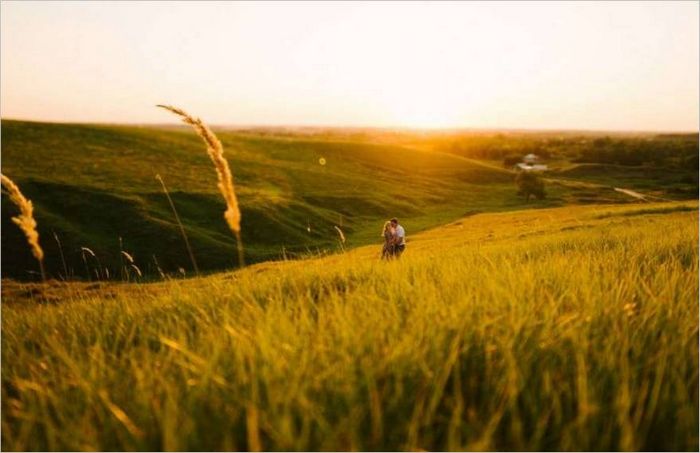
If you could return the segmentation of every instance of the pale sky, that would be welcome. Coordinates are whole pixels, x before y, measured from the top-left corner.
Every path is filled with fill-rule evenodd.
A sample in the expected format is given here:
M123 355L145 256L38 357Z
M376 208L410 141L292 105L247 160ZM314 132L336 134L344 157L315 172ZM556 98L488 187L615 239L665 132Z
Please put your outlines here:
M175 119L153 105L167 103L179 106L213 124L264 125L292 125L642 130L698 130L699 104L699 2L580 3L416 3L38 2L1 2L0 115L6 118L69 122L165 123Z

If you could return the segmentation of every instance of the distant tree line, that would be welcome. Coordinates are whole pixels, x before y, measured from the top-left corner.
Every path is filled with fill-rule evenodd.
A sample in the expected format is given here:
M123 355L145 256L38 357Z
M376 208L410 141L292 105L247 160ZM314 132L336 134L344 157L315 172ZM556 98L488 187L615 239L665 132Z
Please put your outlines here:
M490 160L499 160L509 156L516 156L519 158L525 154L536 153L544 157L549 157L550 151L542 140L528 137L498 134L487 136L470 136L457 139L449 143L444 146L445 150L449 152L471 158Z
M468 135L446 139L438 145L441 150L469 158L501 161L505 167L511 167L522 160L526 154L533 153L544 159L559 159L582 163L599 163L632 166L651 165L659 167L698 168L698 134L671 134L624 136L563 135L515 133L511 134L498 133L487 135Z
M613 139L609 137L604 137L593 140L590 147L583 149L579 158L573 161L584 163L602 163L632 166L649 165L664 167L698 167L698 145L697 136L689 137L684 139L666 135L647 139Z

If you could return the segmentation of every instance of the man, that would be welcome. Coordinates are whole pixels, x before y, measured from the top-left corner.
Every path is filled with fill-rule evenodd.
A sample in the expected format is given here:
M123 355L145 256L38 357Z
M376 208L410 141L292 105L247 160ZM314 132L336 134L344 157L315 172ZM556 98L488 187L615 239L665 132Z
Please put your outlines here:
M405 249L406 245L405 238L405 231L403 227L399 223L397 218L392 218L391 223L396 233L396 237L395 254L398 259Z

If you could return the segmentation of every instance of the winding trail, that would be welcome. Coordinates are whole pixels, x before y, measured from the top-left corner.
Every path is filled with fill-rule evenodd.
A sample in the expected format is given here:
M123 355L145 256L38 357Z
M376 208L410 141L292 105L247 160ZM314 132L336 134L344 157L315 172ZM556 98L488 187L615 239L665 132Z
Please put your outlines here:
M632 190L615 187L614 186L614 190L632 197L645 201L652 201L649 199L656 199L664 201L674 201L669 199L661 197L650 195L646 195Z

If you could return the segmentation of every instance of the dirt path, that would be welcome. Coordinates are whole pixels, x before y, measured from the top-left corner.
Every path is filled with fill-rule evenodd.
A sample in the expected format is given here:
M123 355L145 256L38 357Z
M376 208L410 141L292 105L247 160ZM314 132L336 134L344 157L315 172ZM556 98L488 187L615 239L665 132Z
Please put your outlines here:
M671 199L642 193L628 189L610 186L603 184L585 181L554 178L542 178L546 181L551 182L555 182L564 186L575 187L587 186L593 188L599 188L612 189L615 191L642 201L650 202L657 201L676 201Z
M632 197L645 201L651 201L651 199L666 201L673 201L666 198L650 195L641 194L641 193L627 189L619 188L614 186L614 190Z
M644 195L640 193L627 189L625 189L614 187L614 190L621 193L625 194L634 198L642 200L647 201L647 197Z

